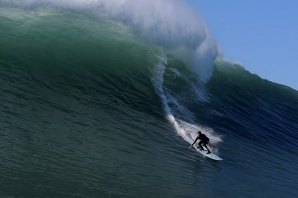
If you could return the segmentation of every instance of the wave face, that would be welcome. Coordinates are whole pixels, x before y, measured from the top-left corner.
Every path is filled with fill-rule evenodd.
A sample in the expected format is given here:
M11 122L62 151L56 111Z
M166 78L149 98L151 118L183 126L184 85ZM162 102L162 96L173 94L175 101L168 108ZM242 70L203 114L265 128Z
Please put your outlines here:
M149 4L144 1L99 1L54 1L13 1L13 5L2 0L0 11L0 143L0 171L1 195L15 197L195 197L243 197L297 197L298 160L297 156L298 136L298 91L262 79L250 73L240 66L224 62L214 62L217 55L217 48L202 22L196 22L196 18L182 1L159 1ZM205 158L195 151L187 149L198 129L210 137L213 151L225 160L218 163ZM183 17L171 18L178 5L182 7ZM151 21L148 16L154 10L156 19ZM196 24L182 32L189 24ZM167 27L160 26L165 23L172 24Z

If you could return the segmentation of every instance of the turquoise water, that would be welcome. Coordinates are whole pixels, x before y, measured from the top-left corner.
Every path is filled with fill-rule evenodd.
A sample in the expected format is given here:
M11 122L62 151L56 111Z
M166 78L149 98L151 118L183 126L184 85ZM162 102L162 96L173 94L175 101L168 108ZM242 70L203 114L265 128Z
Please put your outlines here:
M296 197L298 193L297 149L298 111L298 92L288 87L264 80L255 75L251 74L239 65L218 61L212 67L212 77L204 84L188 65L162 47L145 42L132 31L123 21L102 17L92 17L84 12L56 9L51 7L37 8L21 8L4 5L0 9L0 171L0 195L4 197ZM195 151L187 149L191 140L190 135L200 129L210 137L213 151L225 160L218 162L205 158Z

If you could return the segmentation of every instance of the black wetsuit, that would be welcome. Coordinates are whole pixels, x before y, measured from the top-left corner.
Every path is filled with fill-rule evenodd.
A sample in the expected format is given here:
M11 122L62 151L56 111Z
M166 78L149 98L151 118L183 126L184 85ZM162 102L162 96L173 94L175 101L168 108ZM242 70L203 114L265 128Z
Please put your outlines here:
M201 140L199 144L201 143L208 144L209 143L209 139L206 135L202 134L201 133L198 137L198 139L200 139Z
M204 150L202 146L202 145L206 147L209 152L210 152L207 146L207 145L209 142L209 138L205 135L201 133L196 139L195 142L199 139L200 141L198 144L201 149Z

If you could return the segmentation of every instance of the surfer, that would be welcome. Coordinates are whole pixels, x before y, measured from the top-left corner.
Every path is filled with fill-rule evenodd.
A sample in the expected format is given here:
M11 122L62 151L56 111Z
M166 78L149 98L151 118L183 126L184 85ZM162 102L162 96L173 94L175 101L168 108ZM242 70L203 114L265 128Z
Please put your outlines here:
M210 140L209 139L205 134L201 133L201 131L198 131L198 135L193 143L189 148L190 148L198 141L196 140L200 140L200 142L198 144L200 148L200 150L204 150L203 145L207 150L208 151L207 154L210 154L211 153L208 147L207 148L207 143L208 145Z

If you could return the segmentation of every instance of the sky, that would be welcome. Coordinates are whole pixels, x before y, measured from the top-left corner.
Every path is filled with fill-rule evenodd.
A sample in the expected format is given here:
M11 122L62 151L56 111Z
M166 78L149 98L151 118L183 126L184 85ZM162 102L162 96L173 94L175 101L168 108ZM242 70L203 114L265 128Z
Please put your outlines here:
M193 7L198 11L199 15L207 25L207 26L223 53L225 59L230 60L234 62L239 63L252 73L256 74L265 79L281 84L286 85L298 90L298 0L251 0L247 1L231 0L221 1L223 0L188 0Z

